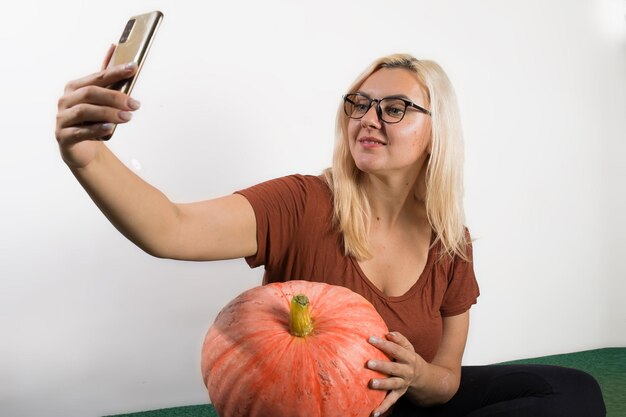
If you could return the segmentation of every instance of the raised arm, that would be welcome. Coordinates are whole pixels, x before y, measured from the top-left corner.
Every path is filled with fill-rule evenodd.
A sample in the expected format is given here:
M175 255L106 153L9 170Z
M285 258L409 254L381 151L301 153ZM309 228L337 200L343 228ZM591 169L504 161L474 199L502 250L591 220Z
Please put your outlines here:
M58 105L56 136L63 159L77 179L103 213L120 232L146 252L157 257L193 260L210 260L234 258L256 254L256 220L251 206L243 196L236 195L190 204L174 204L161 192L140 178L123 164L99 138L110 132L112 125L129 122L133 111L139 108L139 104L124 93L105 88L115 82L133 76L137 66L111 68L68 83Z

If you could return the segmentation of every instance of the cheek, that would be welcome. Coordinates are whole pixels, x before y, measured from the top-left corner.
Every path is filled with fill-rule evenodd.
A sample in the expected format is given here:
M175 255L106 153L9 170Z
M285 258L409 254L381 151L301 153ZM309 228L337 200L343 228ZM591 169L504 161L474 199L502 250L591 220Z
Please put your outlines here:
M406 133L415 139L411 142L412 148L417 148L424 149L429 148L430 143L431 139L431 133L429 125L423 125L414 129L410 132Z
M404 127L399 127L393 130L393 132L389 130L389 136L392 141L397 145L401 145L407 148L412 150L421 146L423 141L423 133L421 128L416 126Z
M354 141L355 140L358 133L360 125L359 124L360 122L351 119L348 123L347 130L347 135L350 142Z

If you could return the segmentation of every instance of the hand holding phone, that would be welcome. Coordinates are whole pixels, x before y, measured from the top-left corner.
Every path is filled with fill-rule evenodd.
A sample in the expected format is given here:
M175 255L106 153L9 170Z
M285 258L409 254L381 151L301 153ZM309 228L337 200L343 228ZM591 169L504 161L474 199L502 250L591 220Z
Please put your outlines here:
M128 122L132 116L132 112L138 108L140 104L127 95L131 92L163 15L159 12L154 12L132 17L127 23L117 46L111 46L107 54L101 71L72 81L67 83L63 94L58 101L55 135L64 161L72 168L84 168L93 161L101 148L99 141L110 139L117 124Z
M117 45L109 61L107 69L120 65L125 65L134 62L137 66L137 70L132 77L112 84L109 88L122 92L128 95L131 93L149 50L157 30L163 18L163 14L159 11L152 12L132 17L128 20ZM115 129L114 125L110 134L102 138L104 141L110 139Z

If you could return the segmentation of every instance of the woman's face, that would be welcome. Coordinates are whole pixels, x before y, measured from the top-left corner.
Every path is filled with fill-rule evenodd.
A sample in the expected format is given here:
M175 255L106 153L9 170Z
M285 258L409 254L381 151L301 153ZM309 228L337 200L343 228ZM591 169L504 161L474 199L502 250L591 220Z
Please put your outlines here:
M375 103L360 120L348 119L348 138L351 154L358 168L366 173L382 175L405 175L416 178L421 168L421 162L429 151L431 136L431 123L430 116L408 106L403 120L394 124L388 124L379 120ZM379 69L367 78L358 91L371 99L380 99L392 96L401 96L424 108L429 109L426 92L412 72L401 68Z

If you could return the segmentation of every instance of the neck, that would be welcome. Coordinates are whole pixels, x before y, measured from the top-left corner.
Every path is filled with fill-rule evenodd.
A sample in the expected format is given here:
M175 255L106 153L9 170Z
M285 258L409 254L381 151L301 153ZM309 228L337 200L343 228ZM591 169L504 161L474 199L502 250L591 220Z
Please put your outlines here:
M425 213L425 198L426 192L425 175L427 166L426 162L427 156L426 154L416 165L412 171L404 174L393 174L389 175L376 173L366 174L364 185L366 189L372 217L370 222L393 227L404 218L408 220L414 220L418 213Z

